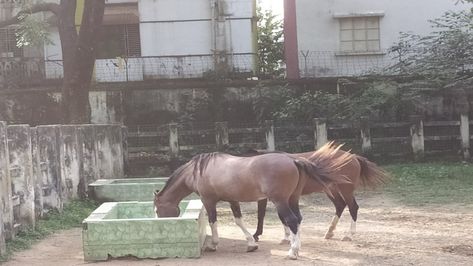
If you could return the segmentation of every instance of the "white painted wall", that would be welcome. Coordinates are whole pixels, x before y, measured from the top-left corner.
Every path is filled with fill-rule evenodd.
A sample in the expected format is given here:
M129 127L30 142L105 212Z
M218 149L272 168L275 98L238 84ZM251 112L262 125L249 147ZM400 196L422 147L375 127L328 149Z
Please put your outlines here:
M305 61L303 56L299 56L300 68L303 76L331 76L341 72L348 74L355 74L368 69L370 65L382 65L388 60L385 55L371 56L334 56L332 52L337 52L339 48L339 21L333 15L339 13L352 13L383 12L384 16L380 18L380 33L381 51L385 50L398 40L399 32L412 32L423 35L432 31L427 20L439 17L446 11L467 9L467 5L456 5L457 0L375 0L296 0L298 47L299 51L312 51L311 60ZM309 72L303 75L305 70Z
M212 26L212 12L210 0L139 0L141 46L142 56L151 57L145 59L143 65L145 78L160 78L165 77L176 78L201 77L204 73L213 69L212 46L213 31ZM231 53L254 53L253 41L255 36L252 30L252 23L250 19L253 15L254 5L254 0L226 0L225 12L227 20L225 26L227 41L227 50ZM241 60L231 60L235 63L234 67L243 70L251 71L253 67L253 55L241 56L249 59L244 60L251 63L247 65ZM183 56L181 57L167 57L169 56Z

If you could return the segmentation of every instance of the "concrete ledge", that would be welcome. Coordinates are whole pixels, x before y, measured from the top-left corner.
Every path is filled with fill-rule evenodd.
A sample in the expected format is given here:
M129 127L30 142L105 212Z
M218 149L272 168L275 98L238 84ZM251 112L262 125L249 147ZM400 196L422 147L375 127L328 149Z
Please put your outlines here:
M156 178L140 178L118 179L100 179L89 185L88 188L89 198L93 199L99 202L114 202L137 201L154 201L154 192L163 188L168 179L167 177L158 177ZM198 195L192 194L185 199L198 199Z

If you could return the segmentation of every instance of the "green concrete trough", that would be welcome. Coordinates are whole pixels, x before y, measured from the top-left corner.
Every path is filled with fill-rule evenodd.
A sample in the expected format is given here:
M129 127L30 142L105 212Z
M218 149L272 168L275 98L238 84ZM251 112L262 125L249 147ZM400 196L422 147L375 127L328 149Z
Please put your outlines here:
M93 199L99 202L114 202L137 201L152 201L154 198L154 191L162 189L168 179L167 177L158 177L156 178L138 178L116 179L100 179L89 185L88 188L89 198ZM192 194L185 199L198 199L197 194Z
M181 216L173 218L156 218L155 215L153 202L112 202L104 203L83 221L83 228L82 232L84 257L85 261L95 261L106 260L110 257L114 258L128 256L140 258L170 258L174 257L187 258L200 258L206 235L206 222L205 213L200 200L185 200L180 203Z

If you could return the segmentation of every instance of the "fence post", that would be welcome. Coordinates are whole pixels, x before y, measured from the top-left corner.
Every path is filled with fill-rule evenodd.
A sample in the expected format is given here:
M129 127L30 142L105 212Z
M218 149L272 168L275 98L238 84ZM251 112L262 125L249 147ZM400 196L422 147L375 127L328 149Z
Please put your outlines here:
M179 154L179 143L178 132L178 128L176 123L173 123L169 124L169 140L170 152L170 156L173 158L177 158Z
M324 118L315 118L313 119L314 131L314 135L315 149L318 149L324 145L328 142L327 138L327 134L326 119Z
M274 127L273 120L266 120L265 123L265 135L267 146L266 150L267 149L269 151L275 151L276 149L275 140Z
M9 166L12 185L12 195L19 206L18 224L22 226L30 225L35 226L35 183L33 173L33 163L31 143L31 133L29 125L13 125L7 127L9 158L10 163Z
M7 127L6 123L0 121L0 201L2 204L2 208L0 208L0 222L3 226L3 237L6 239L11 239L13 236L13 214L12 191L11 182L9 170L8 166L9 164L9 158L7 140Z
M217 149L218 151L222 151L226 149L228 147L229 143L228 129L228 125L227 122L216 122L215 125L215 133Z
M410 119L411 124L410 128L411 142L412 151L413 151L414 160L419 160L423 159L424 155L424 134L422 117L418 115L413 115L409 117Z
M371 141L370 122L368 117L363 116L360 120L361 137L362 143L361 145L362 153L366 155L371 153L372 148Z
M460 126L461 138L462 142L461 144L463 159L465 160L469 160L470 158L470 151L469 153L470 145L470 138L469 121L469 117L467 113L462 113L461 115Z

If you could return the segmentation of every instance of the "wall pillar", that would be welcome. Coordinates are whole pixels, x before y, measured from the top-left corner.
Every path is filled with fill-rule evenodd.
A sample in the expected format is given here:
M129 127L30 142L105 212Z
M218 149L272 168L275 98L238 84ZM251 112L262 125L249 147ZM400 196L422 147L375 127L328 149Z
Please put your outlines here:
M28 225L35 226L35 179L33 173L33 164L31 138L31 133L29 125L12 125L7 127L9 158L9 166L12 185L12 196L15 202L13 205L18 205L18 214L15 222L23 226Z
M13 234L13 222L12 189L10 176L9 169L9 159L7 139L7 126L5 122L0 121L0 214L0 223L3 227L3 237L6 239L11 239Z
M62 185L60 163L60 155L59 136L60 138L59 126L55 125L49 125L45 126L37 126L37 140L39 159L39 169L36 178L41 180L42 186L41 190L43 197L43 209L47 211L48 210L56 209L60 211L63 209L62 190Z

